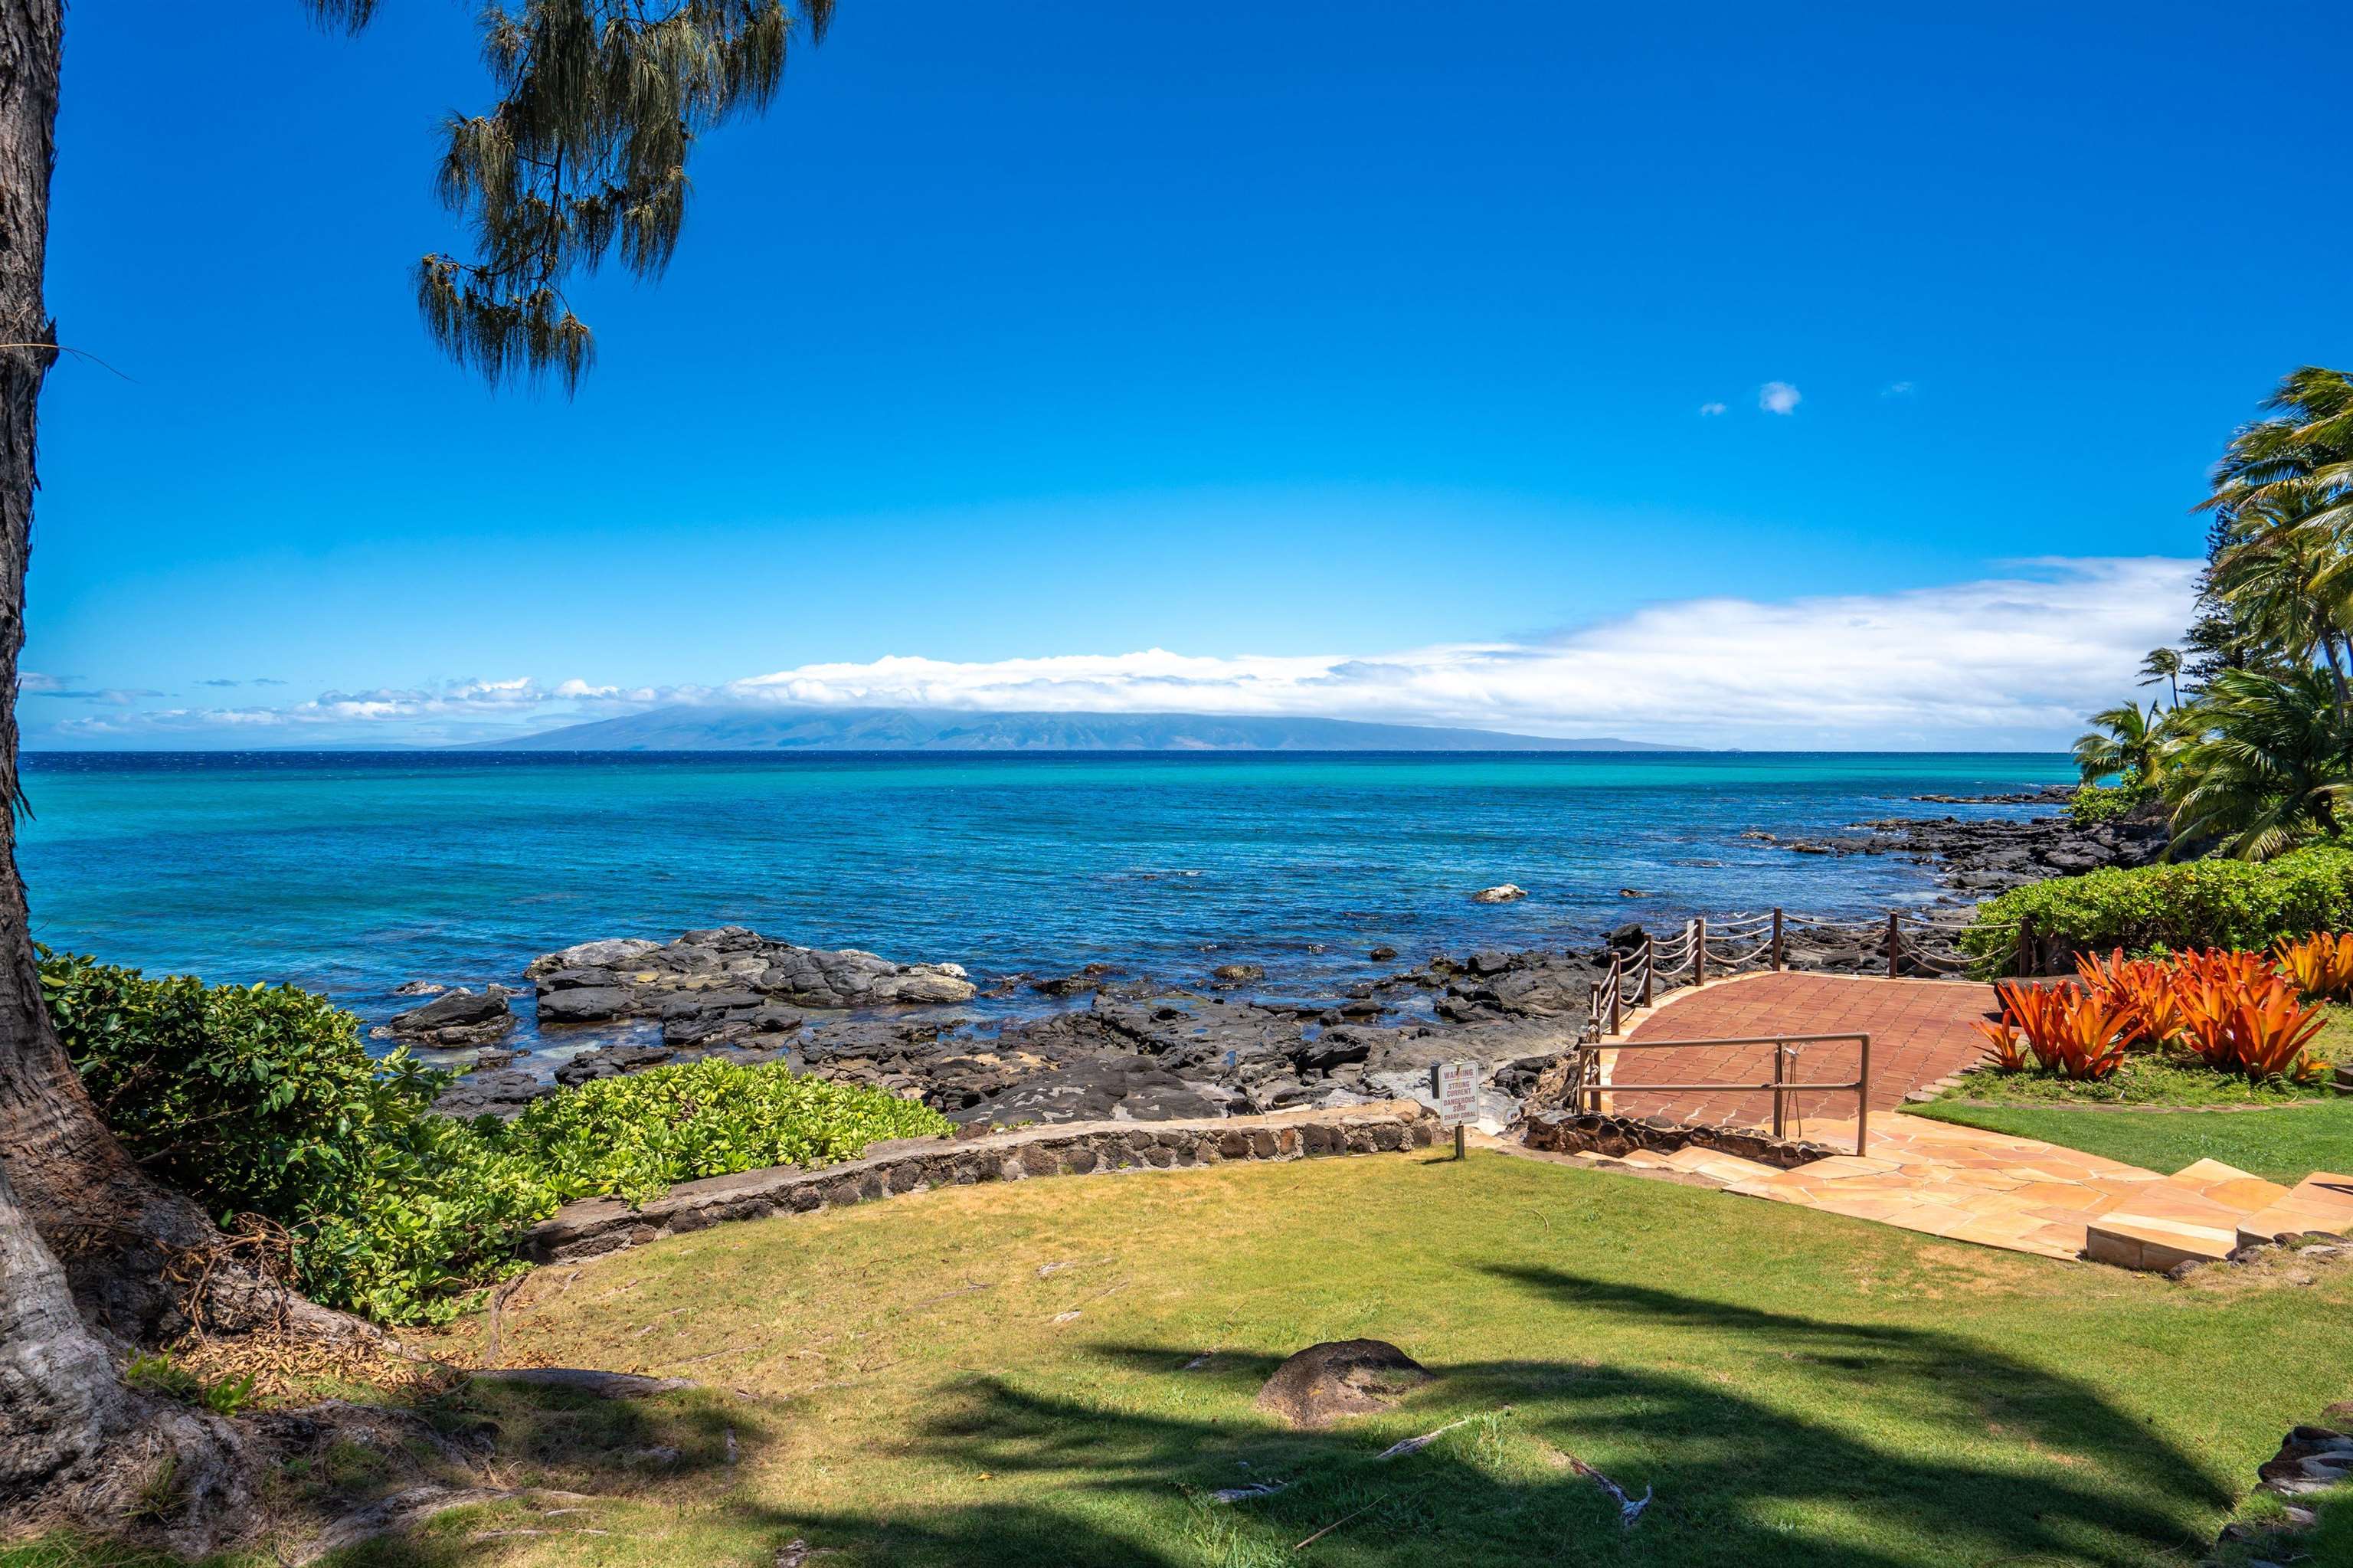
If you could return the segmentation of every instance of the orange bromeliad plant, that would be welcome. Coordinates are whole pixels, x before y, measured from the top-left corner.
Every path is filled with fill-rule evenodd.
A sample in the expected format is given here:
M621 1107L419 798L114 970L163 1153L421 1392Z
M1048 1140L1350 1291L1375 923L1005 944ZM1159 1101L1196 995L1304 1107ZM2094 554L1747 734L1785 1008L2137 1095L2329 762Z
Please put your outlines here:
M2291 980L2276 977L2261 992L2250 991L2233 998L2229 1033L2235 1053L2234 1067L2253 1077L2304 1077L2311 1069L2305 1057L2306 1048L2325 1024L2325 1016L2319 1010L2304 1007Z
M1974 1020L1972 1026L1989 1041L1989 1054L1995 1067L2005 1074L2024 1071L2029 1065L2024 1038L2006 1014L2001 1020Z
M2276 945L2275 959L2277 969L2294 981L2303 996L2342 1000L2353 988L2353 934L2314 933L2295 943L2283 938Z
M2175 972L2165 964L2150 959L2127 959L2119 948L2105 961L2090 954L2077 957L2077 969L2092 993L2105 996L2124 1011L2128 1021L2128 1043L2158 1047L2178 1036L2182 1029L2181 1007L2175 988Z
M2021 1030L2042 1065L2068 1077L2087 1080L2108 1077L2124 1060L2126 1037L2133 1027L2128 1010L2111 998L2068 982L2040 988L2001 981L1996 988L2005 1008L2005 1020Z
M2069 982L2040 987L2015 981L1996 982L2002 1016L1973 1025L1988 1039L1992 1065L2007 1073L2028 1066L2020 1037L2043 1068L2076 1079L2104 1079L2117 1070L2129 1045L2158 1047L2179 1040L2213 1069L2259 1079L2281 1075L2302 1079L2319 1069L2306 1051L2325 1024L2323 1012L2301 1000L2353 984L2353 936L2319 935L2280 947L2278 966L2260 953L2214 950L2178 954L2164 961L2127 959L2121 951L2076 959L2083 986Z

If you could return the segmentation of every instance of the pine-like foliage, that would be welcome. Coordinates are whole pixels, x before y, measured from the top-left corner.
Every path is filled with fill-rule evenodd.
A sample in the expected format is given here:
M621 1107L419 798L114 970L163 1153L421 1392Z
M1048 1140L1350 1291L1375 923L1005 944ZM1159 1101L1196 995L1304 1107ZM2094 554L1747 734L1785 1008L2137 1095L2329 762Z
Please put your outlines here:
M774 0L491 0L481 14L485 58L501 96L489 114L448 117L437 185L445 206L466 220L475 236L471 257L427 253L414 273L419 308L432 338L455 358L495 384L557 374L569 393L593 361L594 337L564 296L566 281L593 272L616 250L630 272L648 279L662 272L677 245L691 190L687 163L698 136L740 114L763 111L775 96L796 31L820 40L831 18L832 0L807 0L797 12ZM303 0L321 24L357 31L372 18L376 0Z

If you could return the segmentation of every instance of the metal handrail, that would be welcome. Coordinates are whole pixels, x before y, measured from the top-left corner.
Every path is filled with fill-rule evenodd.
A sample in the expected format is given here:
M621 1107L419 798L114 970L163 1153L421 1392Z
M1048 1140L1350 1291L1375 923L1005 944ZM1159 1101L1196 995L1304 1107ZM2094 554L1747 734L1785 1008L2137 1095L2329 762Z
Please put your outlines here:
M1600 1058L1604 1046L1598 1041L1584 1046L1578 1100L1593 1114L1601 1114L1601 1096L1607 1092L1771 1092L1773 1097L1773 1135L1777 1140L1786 1137L1786 1096L1798 1092L1854 1092L1858 1095L1856 1148L1858 1157L1867 1150L1872 1038L1868 1033L1838 1033L1713 1039L1615 1041L1606 1048L1612 1051L1773 1045L1773 1080L1763 1084L1719 1083L1605 1085L1599 1082ZM1788 1046L1834 1044L1858 1042L1860 1048L1859 1077L1845 1083L1789 1082L1785 1075Z

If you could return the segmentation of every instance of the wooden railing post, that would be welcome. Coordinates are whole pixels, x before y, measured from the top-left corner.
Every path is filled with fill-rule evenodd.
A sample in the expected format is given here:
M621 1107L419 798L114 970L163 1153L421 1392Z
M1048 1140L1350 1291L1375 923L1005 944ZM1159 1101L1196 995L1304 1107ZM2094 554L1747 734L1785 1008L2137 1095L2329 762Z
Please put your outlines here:
M1899 979L1900 954L1901 950L1900 916L1898 913L1890 911L1887 922L1887 979Z
M1647 1008L1652 1004L1655 972L1655 939L1646 929L1643 938L1643 965L1641 1003Z
M1693 985L1697 987L1704 983L1706 961L1705 947L1706 936L1706 922L1704 916L1694 918L1691 928L1693 936Z
M2039 966L2034 952L2036 934L2032 916L2021 916L2016 950L2014 954L2014 973L2021 978L2033 975Z
M1785 967L1784 926L1784 914L1781 906L1775 906L1772 912L1771 968L1778 972L1783 970Z
M1868 1033L1860 1035L1861 1046L1861 1068L1858 1092L1856 1154L1860 1157L1864 1156L1867 1150L1869 1103L1871 1089L1871 1058L1872 1038Z

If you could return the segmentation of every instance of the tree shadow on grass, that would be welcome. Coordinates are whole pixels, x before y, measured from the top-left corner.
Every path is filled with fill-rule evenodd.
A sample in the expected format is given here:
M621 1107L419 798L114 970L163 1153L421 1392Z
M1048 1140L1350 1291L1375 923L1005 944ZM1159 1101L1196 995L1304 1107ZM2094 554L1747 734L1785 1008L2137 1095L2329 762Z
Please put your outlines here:
M818 1514L736 1489L712 1507L768 1553L797 1540L829 1552L808 1568L952 1564L958 1568L1174 1568L1184 1565L1519 1563L1700 1564L1731 1568L1921 1568L1921 1564L2115 1564L2194 1553L2225 1489L2089 1384L1938 1330L1835 1323L1538 1268L1494 1268L1494 1276L1562 1307L1561 1338L1600 1313L1685 1328L1765 1361L1753 1383L1674 1365L1613 1365L1546 1341L1541 1319L1527 1357L1453 1363L1423 1357L1439 1379L1390 1415L1316 1433L1274 1428L1250 1404L1277 1357L1128 1343L1089 1348L1118 1377L1098 1399L1046 1393L993 1376L960 1384L948 1408L909 1434L905 1451L1001 1498L962 1504L894 1499L861 1514ZM1593 1463L1652 1504L1630 1530L1569 1456ZM1375 1457L1395 1438L1470 1417L1420 1452L1385 1461ZM1207 1494L1259 1481L1284 1483L1272 1495L1220 1504ZM480 1559L458 1544L396 1561L459 1564ZM1782 1360L1801 1364L1797 1380L1769 1375Z
M1858 1568L1930 1563L2137 1563L2200 1546L2207 1518L2232 1498L2210 1473L2094 1387L1967 1339L1933 1330L1831 1322L1542 1269L1495 1267L1494 1276L1586 1314L1613 1313L1745 1341L1739 1350L1803 1365L1802 1387L1752 1387L1697 1371L1540 1357L1429 1365L1442 1380L1409 1404L1409 1430L1489 1412L1415 1456L1376 1460L1400 1424L1309 1434L1272 1429L1247 1414L1248 1401L1279 1358L1225 1352L1200 1363L1188 1351L1156 1345L1098 1345L1095 1353L1130 1372L1197 1381L1201 1416L1117 1412L982 1379L966 1387L961 1407L923 1432L923 1451L1001 1475L1042 1478L1090 1514L1128 1499L1186 1520L1181 1562L1272 1561L1318 1529L1346 1520L1317 1550L1331 1562L1798 1563ZM1567 1463L1572 1454L1601 1467L1634 1493L1651 1487L1655 1501L1630 1531L1620 1531L1614 1504ZM1223 1507L1197 1499L1259 1478L1292 1483L1276 1496ZM940 1561L1012 1563L973 1536ZM828 1521L856 1537L856 1520Z

